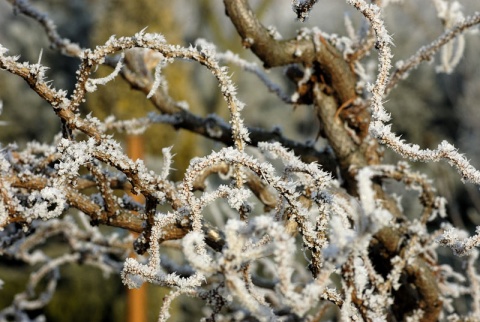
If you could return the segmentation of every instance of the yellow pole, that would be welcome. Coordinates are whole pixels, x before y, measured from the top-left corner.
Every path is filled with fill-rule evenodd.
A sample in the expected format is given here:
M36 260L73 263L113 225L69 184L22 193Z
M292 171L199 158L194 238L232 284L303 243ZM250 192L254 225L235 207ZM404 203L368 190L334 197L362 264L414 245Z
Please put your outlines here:
M128 289L127 294L127 322L147 322L147 293L146 284L143 284L139 289ZM139 135L129 135L127 138L127 154L132 160L143 159L144 157L144 148L143 137ZM138 202L143 203L145 202L143 195L133 195L132 197ZM136 255L132 252L131 257Z

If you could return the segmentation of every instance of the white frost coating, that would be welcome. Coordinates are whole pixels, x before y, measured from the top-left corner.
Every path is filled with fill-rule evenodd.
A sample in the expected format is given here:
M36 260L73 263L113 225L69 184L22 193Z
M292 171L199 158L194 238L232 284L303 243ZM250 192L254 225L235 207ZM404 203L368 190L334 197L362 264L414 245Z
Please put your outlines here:
M385 110L383 106L384 95L386 91L392 55L391 50L392 40L385 27L381 14L380 8L373 4L368 4L363 0L347 0L347 2L353 6L363 14L370 22L372 27L375 31L377 41L376 46L379 52L379 59L378 74L375 83L369 86L372 96L371 102L372 112L372 121L370 125L370 132L373 136L378 138L380 142L387 145L397 153L411 160L426 161L433 161L446 160L451 166L455 167L462 176L462 179L476 184L480 184L480 172L470 165L467 159L457 151L452 145L445 141L440 144L436 150L422 149L417 145L408 144L404 142L391 131L391 125L384 124L389 120L389 115ZM478 19L478 15L469 19L473 20Z
M367 232L373 234L383 227L389 225L393 217L391 213L380 206L376 204L375 193L372 186L372 179L375 175L379 175L380 173L367 166L361 169L357 175L359 196L361 205L363 212L361 212L361 217L359 221L359 227L362 232Z
M199 271L206 276L218 271L219 267L217 267L216 262L206 251L205 237L204 233L192 231L185 236L182 241L182 245L185 257L189 261L190 265Z
M223 260L225 268L228 272L225 275L229 283L227 284L232 294L256 316L261 320L270 321L274 316L272 310L269 308L267 303L263 300L263 296L259 297L254 295L259 290L246 290L245 284L242 280L241 268L243 264L253 259L257 259L266 255L270 248L268 241L260 237L266 233L272 232L271 237L280 243L273 235L275 230L269 225L276 224L269 218L262 216L253 219L247 224L239 220L230 219L227 223L225 229L226 241L228 246L223 253ZM292 252L281 253L286 256L290 256ZM283 227L278 227L277 233L281 232Z
M109 129L114 129L119 132L124 132L129 134L138 135L143 134L147 130L150 125L157 123L171 124L175 124L178 120L174 117L168 114L157 114L151 111L146 117L130 119L131 120L116 120L114 116L110 116L105 119L102 127L101 128L103 132Z
M236 97L237 93L236 87L227 73L227 68L219 66L216 57L216 49L214 45L201 39L196 42L196 46L200 47L199 52L208 62L208 64L202 63L207 66L218 80L220 89L222 93L230 111L230 122L235 146L239 151L243 151L246 142L250 142L249 133L239 112L244 108L244 103L240 102ZM242 181L238 171L236 180L240 183Z
M234 64L240 67L246 71L253 73L255 75L263 82L270 92L272 92L279 96L283 101L287 102L291 101L290 97L285 93L279 85L275 83L271 80L269 78L262 68L259 67L257 63L247 61L243 59L238 55L230 51L226 51L225 53L216 53L216 58L223 62L230 63ZM302 55L299 52L298 55ZM226 68L225 66L221 68ZM224 69L225 71L228 69Z
M128 258L125 262L121 275L123 283L130 288L136 288L140 287L142 283L146 281L158 285L172 287L177 287L184 290L193 289L201 285L205 279L204 274L196 273L189 277L183 278L174 273L166 274L160 266L160 248L159 241L162 237L164 227L175 222L175 214L167 213L169 214L158 214L155 218L155 223L152 229L150 239L150 249L149 247L150 256L146 265L133 258Z
M436 71L449 74L453 72L463 56L465 48L465 36L461 34L441 48L441 57L440 55L441 64L436 67ZM433 0L438 13L438 17L442 20L445 29L449 29L465 20L465 18L461 10L463 5L456 1L449 3L443 0Z
M436 8L438 16L441 19L446 23L446 28L450 28L452 26L461 22L465 18L461 10L462 6L458 1L448 2L444 0L432 0Z
M230 275L226 274L225 279L230 290L236 297L242 305L252 313L258 320L262 322L266 322L275 321L276 317L271 307L258 301L252 296L251 291L247 289L245 283L243 279L236 275Z
M216 47L213 43L209 42L206 39L200 38L195 41L195 45L199 47L199 51L207 56L211 57L215 57L216 53Z
M293 11L297 14L297 18L301 21L303 22L308 18L310 11L311 10L313 6L318 0L292 0L292 7Z
M346 31L347 34L349 39L353 42L357 42L358 41L358 37L356 34L352 21L350 17L350 14L346 13L344 13L344 23Z
M160 173L160 178L163 180L167 180L167 178L172 168L172 160L173 156L171 152L173 146L170 147L162 148L163 161L161 175Z
M94 79L91 78L86 81L85 86L85 90L88 92L93 92L97 90L97 85L105 85L116 77L117 77L121 70L123 66L123 60L125 55L122 51L121 57L118 62L113 72L111 73L107 76L102 78Z
M162 56L157 64L155 68L154 78L154 82L150 91L147 95L147 99L150 99L154 95L157 90L165 81L161 73L162 69L166 66L167 62L167 60Z
M355 257L353 261L354 271L355 269L354 279L355 287L357 291L357 297L362 299L363 295L361 294L362 290L366 289L367 284L369 281L368 276L368 272L364 264L363 260L359 257Z
M347 260L346 255L345 249L350 248L354 243L358 243L357 239L356 241L357 234L354 230L344 226L343 220L337 216L335 216L330 219L329 243L324 252L324 257L334 262L340 264Z
M43 219L49 219L57 217L61 215L66 208L67 204L64 192L56 188L50 187L44 187L40 192L40 196L46 203L48 212L45 214L38 214L39 217Z
M405 321L408 322L417 322L422 321L422 319L425 313L422 309L418 308L420 309L415 309L414 311L408 314L409 315L405 317Z
M191 108L190 107L187 101L177 101L176 104L178 107L186 111L187 111Z
M8 211L5 204L4 203L3 199L0 199L0 232L3 231L4 227L8 224L9 220L9 216Z
M447 216L447 210L446 206L447 204L447 200L443 197L437 196L435 199L435 208L439 210L437 211L435 211L433 215L433 218L430 218L430 220L433 220L437 214L442 218L446 218Z
M73 142L66 139L61 140L58 147L60 152L62 153L62 159L60 163L56 165L56 168L60 177L71 178L77 176L79 169L90 161L92 157L92 152L96 144L95 140L93 138L89 138L88 141L77 142Z
M442 235L436 240L441 244L450 247L457 256L465 256L470 254L474 248L480 246L480 226L477 226L475 233L472 237L468 237L468 233L462 230L454 228L450 228L444 231L443 235Z
M65 196L64 192L56 188L50 187L46 187L39 192L33 192L29 197L29 201L33 203L33 205L31 208L25 209L25 213L26 217L32 219L39 218L43 220L47 220L55 218L61 215L65 210L67 205Z
M282 40L283 38L282 36L275 26L270 26L272 25L268 26L267 25L267 30L269 34L273 39L279 41L277 40Z
M357 176L358 184L358 188L360 200L362 207L365 212L366 216L368 216L374 212L377 207L375 200L375 192L373 191L371 179L374 174L370 167L363 167L359 172Z
M8 49L1 44L0 45L0 56L4 57L3 56L8 52Z
M158 196L158 202L167 201L174 214L147 212L146 230L137 241L149 243L149 258L126 260L121 279L128 285L135 288L145 281L177 289L164 301L166 308L177 295L184 294L205 298L208 304L227 306L218 315L219 321L225 311L239 308L244 311L231 313L268 320L280 320L288 317L276 315L279 310L298 315L298 319L311 319L320 301L326 300L340 307L344 320L362 319L383 321L393 298L389 292L400 286L399 276L405 265L411 263L422 250L429 260L428 250L435 250L426 238L418 242L426 233L424 222L414 222L408 228L409 238L404 243L417 243L418 248L409 246L391 261L396 265L395 278L390 275L384 278L376 273L366 251L371 234L389 222L391 216L375 198L372 187L373 177L387 173L385 168L371 167L361 170L358 176L360 201L340 188L334 180L315 163L306 164L278 143L260 145L262 152L280 160L272 165L262 157L258 160L243 151L242 141L247 135L240 113L243 106L236 98L236 88L228 77L228 69L217 64L218 55L213 48L188 49L162 44L159 37L141 32L132 37L117 39L113 36L108 43L114 49L104 47L86 54L85 59L98 66L106 56L127 48L145 46L170 58L179 57L194 60L206 66L217 78L230 111L236 146L191 161L182 185L167 181L172 156L169 149L164 150L164 163L160 176L147 170L142 161L132 162L113 139L105 135L109 121L104 124L73 109L75 117L67 120L69 125L88 124L96 133L77 128L94 139L81 142L61 141L56 151L30 145L24 155L14 153L20 161L13 166L0 164L1 171L15 173L19 167L28 169L20 179L27 181L29 175L37 175L42 184L47 180L47 188L32 192L29 199L23 197L21 213L30 215L23 227L29 229L28 223L36 217L47 218L42 212L45 207L51 214L62 209L62 200L56 199L58 191L65 191L61 179L76 179L84 160L98 183L131 182L134 191L143 193L151 200ZM231 219L214 227L204 224L207 206L222 197L238 211L251 193L241 183L235 188L227 184L206 192L192 191L199 178L220 163L228 163L230 169L247 169L272 191L274 208L265 215L256 213L245 221ZM94 217L98 213L89 213L80 219L82 228L74 224L60 228L76 256L86 254L81 260L100 259L100 267L110 261L122 264L107 245L106 240L99 229L91 228L87 215ZM24 196L24 188L10 189L0 191L7 198L0 201L0 222L6 218L5 213L14 213L18 204L8 194ZM166 252L160 257L160 247L182 245L187 264L180 270L168 260ZM41 237L40 230L51 231L51 223L68 223L68 219L62 218L46 221L35 221L27 242L33 246L32 237ZM125 212L142 207L112 195L111 199L118 203L121 214L114 209L108 220L123 220ZM92 195L90 200L103 211L109 201L108 190L118 186L98 185L99 193ZM380 108L375 114L378 132L387 136L392 132L385 123L390 115ZM273 287L261 287L252 281L259 269L266 268L266 279ZM345 54L353 44L332 35L329 40L334 42ZM206 246L207 238L219 236L223 243L213 251ZM333 284L329 278L333 271L338 276L340 291L329 290L324 287ZM28 250L30 262L47 261L45 254ZM183 243L173 242L170 227L175 227L182 231ZM376 7L366 5L361 11L375 23ZM307 269L305 261L296 261L297 246L302 247L310 264ZM134 124L140 128L145 128L159 118L150 116ZM444 200L438 199L433 206L430 197L425 208L441 208ZM476 242L472 239L452 245L466 248ZM50 166L56 164L60 178L49 179L44 176L57 173ZM34 65L22 64L32 69L35 76L41 74ZM79 179L80 186L91 179L91 174ZM462 293L469 289L440 286ZM450 276L444 277L435 271L439 284ZM453 153L450 145L444 145L442 152ZM455 236L447 231L444 238L453 241ZM240 179L245 177L239 170L232 175ZM322 46L319 36L314 38L315 46ZM314 1L297 1L301 5L311 5ZM70 139L83 140L86 136L80 135ZM69 192L74 192L79 186L71 185ZM472 299L480 298L475 292L471 291ZM168 200L160 198L163 193L168 193ZM156 80L160 79L160 69L158 65ZM422 152L419 147L411 146L417 153ZM46 164L46 171L35 171ZM7 239L0 235L0 246ZM111 271L122 269L112 264ZM237 218L240 213L228 209ZM370 88L375 93L378 82ZM116 178L112 170L123 175ZM224 178L232 184L232 176ZM220 122L213 122L213 131ZM388 283L385 293L380 289ZM63 92L56 98L65 99ZM380 50L386 44L379 41ZM81 96L71 100L81 102ZM232 304L234 295L238 301ZM126 122L119 126L127 127Z
M11 167L10 162L9 163L2 152L2 150L0 150L0 173L7 173Z
M251 190L249 189L232 189L228 196L228 202L231 207L237 210L239 210L251 195Z

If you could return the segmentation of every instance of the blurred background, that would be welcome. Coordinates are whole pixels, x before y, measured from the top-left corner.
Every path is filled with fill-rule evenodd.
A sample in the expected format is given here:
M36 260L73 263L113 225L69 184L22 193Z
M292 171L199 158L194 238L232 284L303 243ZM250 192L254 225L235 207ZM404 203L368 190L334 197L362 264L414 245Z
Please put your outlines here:
M90 0L44 0L31 3L47 14L57 23L59 34L86 48L104 44L110 35L130 36L146 27L148 32L162 33L169 43L187 46L200 37L216 45L218 51L230 50L246 59L260 64L257 58L241 46L240 39L225 14L222 1L212 0L141 0L137 1L117 0L94 1ZM461 63L451 75L435 73L438 56L433 63L424 63L391 93L385 106L392 115L393 130L406 140L427 148L434 148L443 140L448 140L470 159L476 168L480 168L480 40L480 33L466 35L467 44ZM93 268L70 266L64 268L58 292L45 312L48 321L126 321L125 306L126 291L118 276L105 277ZM22 79L0 70L0 99L3 103L0 132L0 145L15 143L22 147L29 141L50 143L60 130L60 122L50 107L35 94ZM247 125L271 129L279 126L287 137L304 142L315 140L319 126L310 106L299 106L294 109L267 91L255 76L231 66L234 81L237 85L239 99L247 104L243 114ZM79 61L62 55L51 49L43 29L33 20L14 13L10 4L0 0L0 43L9 50L9 55L21 55L20 61L37 62L42 51L41 63L51 68L47 74L56 88L72 90ZM286 39L294 37L301 28L317 27L326 33L346 34L344 16L349 16L357 30L361 27L361 15L341 1L322 1L316 5L306 23L297 22L289 0L258 0L249 2L264 25L274 27ZM424 44L428 44L444 31L432 2L406 0L401 4L392 4L386 8L387 27L394 40L394 61L406 59ZM187 61L176 61L164 70L169 83L169 93L174 99L186 101L193 112L203 116L215 113L227 119L228 112L215 80L205 68ZM472 231L475 225L480 225L480 196L478 187L462 183L458 174L444 163L418 163L411 166L428 174L440 194L448 200L449 220L457 227ZM218 144L167 125L156 125L149 128L143 137L147 165L155 170L162 148L172 146L175 153L173 179L179 181L191 157L204 155L217 148ZM84 114L90 113L102 119L112 114L118 119L134 118L155 110L144 95L131 89L120 77L87 97L81 109ZM6 282L0 290L0 310L11 303L13 294L23 289L30 267L0 258L0 278ZM148 321L156 320L165 290L148 286ZM178 308L171 321L184 321L201 307L201 302ZM283 68L276 68L268 71L270 77L288 93L292 93L293 88L283 75ZM479 0L463 0L465 15L480 10ZM415 213L414 203L407 193L403 203L407 212ZM375 52L364 60L367 68L376 69L376 57ZM386 162L396 162L398 157L386 150ZM107 74L110 69L99 70L98 75ZM71 293L80 300L72 300Z

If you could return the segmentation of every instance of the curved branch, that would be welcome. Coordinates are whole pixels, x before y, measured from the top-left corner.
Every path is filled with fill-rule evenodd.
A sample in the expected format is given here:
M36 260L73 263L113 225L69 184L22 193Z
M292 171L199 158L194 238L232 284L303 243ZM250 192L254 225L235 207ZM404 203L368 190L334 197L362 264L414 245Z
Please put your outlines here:
M320 70L324 71L327 76L331 81L331 85L334 89L341 103L345 102L356 97L355 88L356 79L354 74L340 52L326 40L322 38L318 39L319 42L315 45L316 39L301 39L279 40L274 39L269 32L258 20L252 11L247 0L224 0L226 12L242 39L244 46L251 49L253 53L261 59L266 68L286 65L298 63L308 66L318 63Z
M168 96L162 89L158 89L152 96L150 100L161 113L171 115L167 122L177 128L184 129L216 141L221 142L228 146L233 146L232 132L231 125L214 115L203 117L194 114L189 111L184 109L175 101ZM320 151L316 149L310 144L303 143L286 138L283 134L276 130L266 130L261 128L247 127L250 134L250 145L257 146L261 142L277 141L300 156L303 161L308 163L315 162L321 164L324 169L332 173L336 173L336 162L333 156L327 151ZM123 68L120 74L130 85L134 89L141 91L147 95L151 90L154 81L151 74L141 72L145 66L137 66L145 63L135 58L135 67L130 64L128 58L133 58L128 56L126 61L128 68ZM106 64L113 68L116 66L118 58L108 57L106 60Z
M397 84L401 80L406 78L411 70L417 68L421 62L431 60L440 48L445 45L467 29L480 24L480 12L478 12L473 15L468 17L463 21L446 31L438 38L428 45L422 47L413 55L393 72L385 89L384 96L387 96L390 92Z
M123 210L113 215L111 215L105 210L85 195L72 188L65 190L66 198L70 207L77 209L89 216L92 224L101 225L99 224L125 229L134 232L141 233L145 231L145 225L143 219L128 210ZM44 178L24 175L20 178L14 175L2 179L10 183L12 187L30 190L41 190L48 186L48 180ZM191 224L190 220L177 219L177 221L166 228L161 241L180 239L184 237L191 229ZM209 246L218 251L221 250L225 242L221 233L214 227L207 223L203 223L203 231L206 237L206 242ZM8 223L21 223L26 220L20 216L9 217Z
M61 90L57 90L47 83L44 78L45 67L38 64L23 63L17 62L15 57L8 57L3 55L6 51L6 49L0 45L0 69L4 69L24 79L28 84L39 96L50 104L59 118L63 121L72 129L78 129L90 136L95 138L97 142L100 141L101 134L95 126L81 118L71 110L64 107L71 102L66 97L66 92Z
M257 19L248 4L248 0L224 0L226 12L242 39L244 46L251 49L263 62L266 68L286 65L295 63L314 62L315 50L313 43L308 39L280 41L275 40L268 31Z
M18 11L25 15L30 17L35 20L43 27L50 42L52 47L56 49L60 49L63 54L74 57L79 57L82 51L79 45L75 43L72 43L69 39L63 38L59 35L57 31L57 27L53 21L49 18L47 14L40 11L34 7L27 1L11 0L6 0L13 6L14 10Z

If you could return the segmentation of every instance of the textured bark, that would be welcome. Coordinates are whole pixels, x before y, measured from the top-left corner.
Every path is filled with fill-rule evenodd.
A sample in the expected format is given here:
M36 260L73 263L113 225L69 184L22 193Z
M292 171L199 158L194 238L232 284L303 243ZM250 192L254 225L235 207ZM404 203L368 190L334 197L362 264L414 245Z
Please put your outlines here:
M243 45L248 48L263 61L265 67L284 66L290 64L300 64L307 68L313 68L313 73L307 83L302 84L303 88L297 89L302 103L313 104L322 127L321 132L327 139L334 152L343 177L345 181L344 185L348 193L354 196L358 195L356 179L357 171L365 166L380 163L381 155L378 150L378 143L368 135L369 113L365 106L355 105L356 93L355 89L356 77L350 65L336 49L322 37L310 40L305 39L275 40L268 31L256 18L246 0L224 0L227 14L236 28L242 40ZM411 312L415 309L421 309L425 312L422 321L436 321L441 311L441 303L435 277L426 262L419 256L413 263L407 265L404 270L401 288L394 294L395 302L389 312L391 320L402 320L406 313ZM407 237L397 229L385 228L376 234L370 247L370 255L377 270L385 277L392 268L389 260L402 252L402 240ZM395 200L384 191L380 179L374 186L377 199L382 200L383 205L401 222L406 219L398 207ZM287 76L295 80L302 79L303 75L299 69L292 68ZM405 302L406 298L415 300Z

